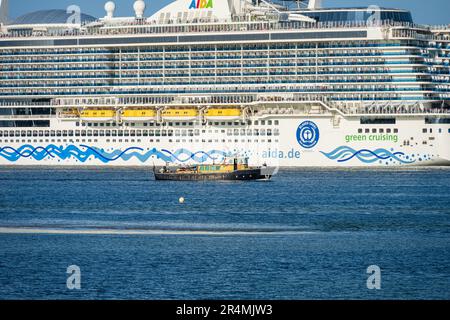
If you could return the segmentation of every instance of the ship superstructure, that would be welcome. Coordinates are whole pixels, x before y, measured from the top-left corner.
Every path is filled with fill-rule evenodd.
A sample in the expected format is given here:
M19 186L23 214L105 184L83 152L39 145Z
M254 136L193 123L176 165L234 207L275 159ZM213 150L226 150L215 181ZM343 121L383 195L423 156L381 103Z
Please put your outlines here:
M72 10L53 10L30 13L10 22L3 18L0 35L0 164L92 165L130 165L176 163L205 163L229 156L249 157L251 163L286 166L450 165L450 26L422 26L414 23L410 11L375 7L363 8L321 8L321 1L210 0L177 0L149 17L145 17L145 1L134 2L135 17L114 17L114 2L105 3L106 16L100 19Z

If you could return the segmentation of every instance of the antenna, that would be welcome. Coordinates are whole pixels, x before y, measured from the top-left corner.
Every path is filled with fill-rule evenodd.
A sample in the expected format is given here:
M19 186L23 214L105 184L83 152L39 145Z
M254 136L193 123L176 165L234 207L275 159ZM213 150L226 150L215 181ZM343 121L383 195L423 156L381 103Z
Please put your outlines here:
M0 0L0 23L2 24L6 24L8 19L8 0Z

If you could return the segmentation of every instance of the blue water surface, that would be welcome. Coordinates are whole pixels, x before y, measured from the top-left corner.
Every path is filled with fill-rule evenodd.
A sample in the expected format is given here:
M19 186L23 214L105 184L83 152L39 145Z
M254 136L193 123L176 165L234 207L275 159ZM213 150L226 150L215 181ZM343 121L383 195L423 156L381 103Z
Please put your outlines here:
M283 170L269 182L155 182L149 169L127 168L5 168L0 169L0 299L370 299L450 299L450 170L442 168L387 170ZM69 290L66 285L68 265L78 265L81 270L81 290ZM370 264L381 267L381 290L369 290L366 284ZM182 205L178 200L181 196L186 199Z

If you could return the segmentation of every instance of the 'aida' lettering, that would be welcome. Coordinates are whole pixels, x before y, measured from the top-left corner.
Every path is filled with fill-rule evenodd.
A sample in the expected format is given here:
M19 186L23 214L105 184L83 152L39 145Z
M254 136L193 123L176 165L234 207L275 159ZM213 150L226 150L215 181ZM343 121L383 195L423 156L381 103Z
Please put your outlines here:
M213 0L192 0L192 1L190 5L189 9L202 9L213 8Z

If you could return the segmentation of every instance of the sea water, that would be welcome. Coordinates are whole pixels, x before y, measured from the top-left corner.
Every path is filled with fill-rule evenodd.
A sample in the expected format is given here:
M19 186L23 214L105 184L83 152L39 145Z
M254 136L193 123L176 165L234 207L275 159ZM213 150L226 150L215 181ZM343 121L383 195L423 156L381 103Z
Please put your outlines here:
M366 169L350 170L282 170L268 182L179 182L155 181L149 168L4 168L0 169L0 299L371 299L450 299L450 170L443 168L416 168L381 170ZM78 266L80 271L80 289L68 289L68 266ZM372 265L380 267L379 289L369 289L373 274L367 271Z

